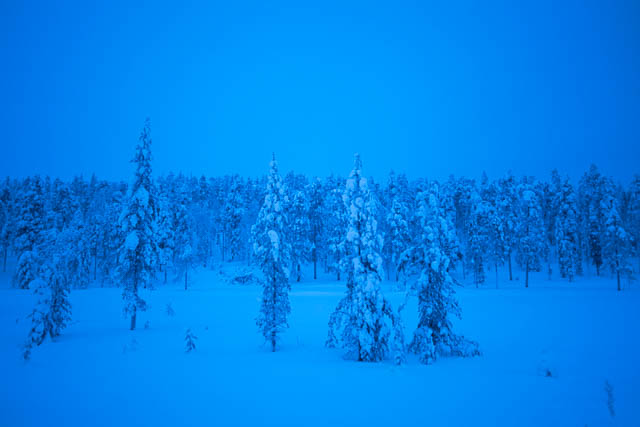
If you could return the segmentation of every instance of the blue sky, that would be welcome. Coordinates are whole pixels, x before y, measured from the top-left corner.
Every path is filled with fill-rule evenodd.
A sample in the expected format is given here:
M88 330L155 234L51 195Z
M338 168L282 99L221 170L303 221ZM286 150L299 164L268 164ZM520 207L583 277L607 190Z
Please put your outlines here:
M292 170L313 175L348 174L355 151L362 153L365 173L383 178L392 169L416 177L442 178L452 174L478 177L484 169L493 178L508 171L547 177L553 167L576 178L594 161L606 173L627 182L640 168L640 3L636 2L497 2L315 2L182 2L175 4L156 2L24 2L3 2L0 20L0 138L0 175L48 174L65 178L93 172L106 179L128 179L132 170L129 161L145 116L151 116L156 171L214 175L237 173L254 176L266 173L271 151L275 151L283 171Z

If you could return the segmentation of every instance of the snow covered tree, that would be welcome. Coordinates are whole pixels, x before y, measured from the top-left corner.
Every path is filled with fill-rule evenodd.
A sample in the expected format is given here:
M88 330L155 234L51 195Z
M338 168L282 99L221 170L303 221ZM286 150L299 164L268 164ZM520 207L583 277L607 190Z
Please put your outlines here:
M244 214L244 204L242 194L241 180L239 176L235 175L230 178L229 183L229 187L221 214L221 220L223 234L222 257L224 262L226 252L229 252L231 262L236 258L241 251L241 229L240 225Z
M621 291L621 277L630 277L632 270L629 261L631 254L631 240L630 236L624 228L619 211L619 203L613 191L613 183L606 179L605 188L601 202L601 209L604 214L605 220L602 238L602 252L603 264L609 267L616 277L617 281L617 290Z
M37 176L33 178L27 178L24 184L21 197L20 198L16 224L14 246L18 255L18 263L16 272L13 279L14 285L21 289L27 289L34 276L38 266L33 264L34 259L38 257L37 252L42 241L42 234L45 230L45 208L44 197L41 178Z
M485 270L486 258L489 248L490 217L491 211L491 205L486 201L481 198L479 194L474 187L470 196L471 208L467 225L467 263L471 269L476 287L485 282Z
M317 262L325 255L326 249L326 243L323 238L323 229L326 222L323 213L324 195L323 193L324 189L322 182L319 178L315 178L309 187L309 206L308 210L309 226L309 238L311 245L311 260L313 264L314 280L317 279Z
M525 178L519 186L520 198L520 203L518 207L518 213L517 236L518 240L517 253L517 259L520 265L525 271L525 287L529 287L529 271L540 271L542 258L546 242L539 195L535 191L535 185L529 179Z
M12 240L14 219L13 204L13 198L9 180L7 179L0 188L0 247L2 251L3 265L3 272L6 272L6 267L9 248Z
M385 236L384 252L387 253L390 265L395 273L395 280L399 281L399 267L400 255L408 248L411 239L409 227L409 222L408 187L408 183L405 176L401 175L396 178L395 174L392 172L389 177L388 190L388 196L390 205L388 213L386 217L387 229Z
M184 277L184 286L186 291L188 287L188 271L193 268L195 263L195 249L197 246L197 239L194 231L195 229L194 220L188 209L189 197L185 188L179 189L173 207L174 211L173 222L173 238L174 260L178 274Z
M455 298L454 281L450 273L452 266L450 255L457 246L457 241L453 225L442 208L442 203L438 183L432 182L427 190L418 193L418 204L417 217L420 223L421 231L413 246L404 252L401 262L416 279L412 284L411 291L417 295L418 301L419 321L408 349L418 355L421 362L427 364L431 363L439 356L473 356L480 355L477 344L453 333L450 316L461 317L461 311Z
M582 239L587 256L596 268L596 274L599 275L601 266L603 262L602 255L602 244L601 239L605 220L601 202L603 197L604 185L604 179L595 165L591 165L590 169L582 178L579 185L579 206L581 215L580 228L583 233Z
M638 259L638 269L640 273L640 175L635 175L629 189L629 204L627 218L627 229L631 237L633 250L635 255Z
M577 207L574 191L568 177L557 182L557 187L555 191L555 204L557 207L557 216L554 222L555 241L557 248L558 261L561 277L568 278L570 282L574 279L575 275L581 272L579 252L578 222Z
M325 219L324 238L327 247L326 258L326 263L327 271L335 273L338 281L341 279L341 269L340 262L344 257L346 248L344 242L344 237L346 234L347 218L347 214L344 202L342 197L344 182L338 178L331 176L327 179L325 187L326 191L323 210Z
M288 217L290 225L291 259L296 281L299 282L301 278L301 265L308 263L311 259L312 245L309 238L311 231L311 226L308 215L308 204L304 192L298 189L293 195L288 212Z
M290 306L288 294L290 288L289 277L290 253L291 249L287 237L290 230L288 222L284 209L288 202L278 170L277 163L274 156L270 164L270 172L268 177L266 194L256 222L252 228L252 238L255 258L264 274L261 308L257 323L266 341L271 343L272 351L275 351L280 334L288 327L287 317L290 312Z
M517 229L517 223L518 195L515 177L510 172L506 176L498 180L498 186L496 194L496 215L500 218L503 225L504 241L509 273L509 281L513 280L512 255L516 247Z
M349 247L346 262L343 263L347 277L347 292L330 318L327 345L331 347L339 345L346 350L346 356L361 361L377 362L383 359L393 350L396 360L401 361L403 350L400 320L382 294L380 287L383 275L380 251L382 247L382 237L378 234L375 216L375 202L368 186L367 179L362 176L360 156L356 154L354 167L346 183L343 199L349 213L346 243Z
M54 249L51 258L46 261L39 269L38 275L31 285L37 297L37 304L30 316L32 324L27 341L24 347L23 358L29 359L34 346L39 346L48 336L54 340L68 324L71 319L71 305L68 298L69 289L67 281L62 274L64 266Z
M146 304L139 294L140 288L151 288L156 262L155 223L156 201L153 189L151 161L151 143L149 119L147 119L139 139L135 155L132 161L136 164L135 176L128 195L120 220L124 240L119 249L119 279L123 286L123 299L125 303L124 313L131 318L130 329L134 330L136 326L137 311L146 311Z
M167 280L169 266L172 262L175 245L173 227L173 214L172 209L175 203L173 193L170 188L165 187L160 190L158 197L158 204L159 206L157 218L157 244L159 268L164 274L164 281L166 284Z

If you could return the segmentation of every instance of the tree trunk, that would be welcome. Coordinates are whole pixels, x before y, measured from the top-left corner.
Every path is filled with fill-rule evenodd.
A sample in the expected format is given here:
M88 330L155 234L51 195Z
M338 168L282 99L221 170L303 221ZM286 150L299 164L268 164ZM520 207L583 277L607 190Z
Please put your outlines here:
M314 235L314 240L313 244L312 255L313 260L314 280L318 279L317 278L317 256L316 239Z
M508 256L509 277L509 280L512 281L513 281L512 268L512 260L511 251L509 251Z
M528 288L529 270L529 261L527 261L526 266L526 274L525 283L525 287Z
M297 280L295 281L300 282L301 278L301 267L299 263L297 265Z
M187 276L188 278L188 268L185 268L185 280L184 282L185 290L187 290L187 285L188 281Z
M7 253L7 246L5 246L4 251L3 268L3 272L6 272Z
M617 272L617 290L620 291L621 291L620 274L619 269Z
M498 289L498 268L497 270L498 265L496 261L495 266L496 283L496 289Z
M166 285L167 281L167 268L165 268L164 271L164 282Z
M136 326L136 313L137 307L134 306L133 308L133 312L131 316L130 330L135 330Z
M274 266L273 289L273 308L272 306L273 318L272 329L271 334L272 352L276 352L276 304L277 296L276 283L275 270L275 266Z
M97 280L97 253L98 249L96 244L94 252L94 281Z

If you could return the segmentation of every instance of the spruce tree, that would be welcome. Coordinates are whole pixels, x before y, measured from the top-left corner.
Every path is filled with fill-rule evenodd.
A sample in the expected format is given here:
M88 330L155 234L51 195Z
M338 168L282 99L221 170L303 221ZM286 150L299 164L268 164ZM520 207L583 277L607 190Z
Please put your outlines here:
M232 175L228 182L228 189L222 212L222 216L221 220L223 235L223 249L222 256L224 261L228 253L229 259L231 262L241 253L241 232L242 230L240 226L244 213L243 191L241 183L241 178L236 175Z
M411 291L418 297L418 324L408 349L418 355L421 362L427 364L432 363L438 356L473 356L480 355L477 344L453 333L450 316L460 317L461 313L453 287L455 283L450 273L453 266L450 256L457 244L454 227L444 211L439 187L436 182L432 182L428 189L419 193L417 216L421 230L413 246L403 254L402 263L415 279L411 286Z
M629 204L627 218L627 228L632 240L632 246L634 254L638 259L638 270L640 273L640 175L635 175L633 180L630 185L629 192Z
M603 262L602 253L602 244L601 240L605 219L602 207L602 203L605 181L595 165L591 165L590 169L582 178L579 185L579 204L581 220L580 228L582 231L582 240L586 255L591 261L596 268L596 274L600 275L600 268Z
M409 222L408 187L408 183L404 175L397 177L392 172L389 179L388 189L389 209L386 217L387 233L385 233L385 238L384 251L387 255L389 263L390 269L395 272L395 280L398 281L400 271L399 267L400 255L408 248L411 239L409 227Z
M496 215L501 218L503 225L504 241L509 274L509 280L513 281L513 270L512 266L513 254L516 249L517 229L517 223L518 195L515 177L509 172L506 176L498 180L498 187L496 195Z
M132 161L136 166L135 176L127 197L124 208L120 218L123 240L119 249L119 264L118 269L119 279L123 287L124 313L131 317L130 329L134 330L136 325L137 312L146 310L146 303L140 296L140 289L145 288L151 288L156 264L157 256L155 238L155 224L156 200L153 187L151 161L151 140L149 119L147 119L141 133L134 157Z
M349 248L343 264L347 278L347 292L329 319L329 334L327 345L331 347L339 345L346 350L346 356L361 361L377 362L383 359L393 351L397 362L402 359L401 328L400 321L383 295L380 286L383 276L381 255L382 238L378 233L374 210L376 205L369 188L367 179L362 176L360 156L356 155L354 167L346 183L343 199L349 213L347 230L345 241Z
M325 189L324 208L325 228L324 239L327 248L326 255L326 268L327 272L335 273L338 281L341 279L341 269L340 262L344 257L346 248L344 242L344 236L346 235L347 219L347 212L342 197L344 185L344 181L338 178L331 176L326 181Z
M471 208L467 225L467 263L470 267L473 274L474 283L477 287L485 282L485 269L486 259L489 249L490 216L491 210L490 204L482 199L474 187L471 193Z
M555 242L557 246L557 252L559 268L561 277L568 278L571 283L576 275L581 273L579 250L578 221L577 206L572 184L571 186L568 177L563 180L558 179L554 203L557 207L557 216L554 223L555 233Z
M184 186L178 190L174 201L173 208L174 212L173 217L173 238L174 262L179 276L183 276L184 280L184 289L188 290L188 278L189 270L193 268L195 263L195 250L197 243L194 220L191 213L188 208L189 198L186 188Z
M603 264L609 267L616 277L617 283L617 290L621 291L621 277L630 277L632 270L629 261L631 254L631 240L630 236L624 227L620 215L619 202L615 196L613 187L613 183L606 179L604 186L603 196L601 200L601 209L604 215L604 227L601 239Z
M276 351L279 336L288 325L287 317L290 312L290 306L288 294L290 287L289 280L290 250L290 244L288 239L289 225L284 209L288 202L278 170L277 163L274 156L270 164L270 172L268 178L265 198L256 222L252 228L252 238L255 258L263 273L263 291L260 314L257 320L257 324L266 341L270 342L272 351Z
M311 225L309 221L308 210L308 204L304 192L298 189L293 195L288 212L288 217L290 224L291 233L290 237L291 247L291 257L293 272L298 283L301 279L301 266L307 263L311 260L312 250L312 244L309 238L311 231Z
M545 243L545 235L539 195L535 191L535 186L530 179L525 178L519 187L520 197L520 202L518 208L518 215L517 236L518 240L517 253L517 259L522 269L525 269L525 287L528 287L529 281L529 272L534 271L540 271L542 258L544 253Z
M313 264L313 279L317 280L317 267L318 261L326 256L326 243L323 237L324 227L326 222L324 216L323 208L324 200L324 187L320 178L315 178L309 188L309 207L308 211L309 225L309 238L311 245L311 260Z

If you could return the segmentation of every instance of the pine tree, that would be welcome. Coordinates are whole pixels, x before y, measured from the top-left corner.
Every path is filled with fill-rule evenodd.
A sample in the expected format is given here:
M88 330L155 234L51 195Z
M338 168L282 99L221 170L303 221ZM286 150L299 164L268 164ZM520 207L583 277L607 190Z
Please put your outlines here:
M474 187L470 195L471 209L467 226L467 262L473 273L474 282L477 287L485 282L485 273L486 255L489 250L489 245L490 217L491 207L489 203L482 199Z
M136 164L135 177L129 191L128 197L120 219L124 240L119 249L119 277L123 287L123 299L125 303L124 313L131 317L130 329L134 330L136 326L137 311L146 311L146 304L139 294L141 288L151 288L157 256L155 240L155 223L156 201L153 188L151 161L151 143L149 119L147 119L139 139L135 156L132 161Z
M326 263L327 271L335 273L338 281L341 279L341 268L340 264L341 260L345 258L345 251L344 236L346 235L347 219L347 214L344 202L342 198L344 183L342 180L330 176L327 180L325 187L326 191L324 206L325 229L324 239L327 247L326 258Z
M517 225L518 221L517 216L518 196L515 177L509 172L506 176L498 180L498 187L496 195L496 215L502 220L506 255L509 273L509 280L513 281L512 255L516 248L517 230Z
M419 193L417 216L421 230L414 245L403 254L402 263L416 279L412 284L411 291L417 295L418 301L419 320L409 350L418 355L422 363L430 364L439 356L473 356L480 355L477 344L453 333L450 316L461 317L461 312L455 297L454 284L450 271L453 266L449 255L457 245L454 227L444 211L438 183L432 182L428 189Z
M44 197L41 178L37 176L33 178L27 178L23 185L22 195L20 199L15 232L14 246L18 255L18 263L16 272L13 279L14 285L21 289L27 289L34 277L37 266L33 264L33 260L38 257L37 252L42 240L42 234L45 229L45 210Z
M287 317L290 312L290 306L288 294L290 288L289 277L290 253L291 249L288 241L289 225L284 210L288 202L278 170L275 155L271 161L266 194L256 222L252 229L252 238L255 258L260 266L264 276L261 308L257 323L266 341L270 342L273 351L275 351L279 336L287 326Z
M291 244L291 257L292 265L297 283L301 278L301 265L308 263L311 259L312 245L309 237L311 233L311 226L308 215L308 206L304 192L298 189L293 195L288 212L288 217L290 222L291 234L290 238Z
M194 248L197 247L197 237L196 239L194 220L188 209L189 197L185 187L179 189L173 206L174 210L173 223L173 239L174 259L179 275L184 276L184 286L186 291L188 287L188 276L189 270L193 268L195 263L195 253Z
M346 350L346 356L357 360L374 362L382 360L392 351L396 352L395 359L400 362L403 347L399 341L401 328L400 321L381 292L380 285L383 276L381 255L382 239L377 230L377 223L375 217L375 202L368 186L367 179L362 176L360 156L356 155L354 168L347 181L343 199L349 213L346 243L349 247L347 258L343 264L347 278L347 294L339 303L329 322L329 334L327 345L331 347L339 345Z
M584 231L582 239L586 254L596 268L596 274L600 275L600 268L603 262L602 255L602 244L601 239L605 220L601 202L603 197L604 186L605 182L595 165L591 165L589 171L584 175L579 184L579 206L581 214L580 229Z
M629 189L629 203L627 219L627 225L626 227L632 239L632 247L635 255L638 259L638 269L640 273L640 175L635 175Z
M558 207L557 216L554 223L555 233L555 242L557 246L558 261L561 277L568 278L571 283L576 275L581 273L579 253L578 221L577 208L573 187L567 177L563 180L558 179L556 184L555 197L556 199L554 203Z
M172 207L174 203L173 195L169 189L167 188L160 190L158 197L158 201L159 207L158 211L157 232L158 261L160 270L164 273L164 282L167 283L168 270L172 260L172 256L175 249L175 245L173 229L173 216Z
M621 277L631 277L631 267L629 263L629 259L631 255L631 238L623 226L619 211L619 202L615 196L612 183L606 179L604 186L603 196L601 200L601 209L605 218L603 233L601 240L602 244L602 252L603 264L609 267L616 277L617 281L617 290L621 291Z
M411 238L409 227L409 207L407 198L408 188L408 183L405 176L401 175L396 178L392 171L389 180L388 189L389 211L386 217L387 229L385 236L384 252L388 255L389 263L395 273L395 280L399 281L399 266L400 256L409 246Z
M545 243L545 237L543 220L541 211L539 195L535 191L535 185L525 178L519 187L520 199L518 214L517 235L518 239L517 254L517 259L520 265L525 271L525 287L529 287L529 271L540 271L541 265L541 260L544 253Z
M0 188L0 247L2 251L3 265L2 271L6 273L6 267L9 248L11 244L12 239L14 219L12 194L9 180L7 179Z
M242 193L241 180L239 176L235 175L229 179L229 187L223 208L221 221L223 229L223 260L224 262L226 252L229 252L231 262L236 258L241 251L241 229L240 225L244 214L244 203L242 197Z
M313 264L314 280L317 280L317 265L319 260L326 256L326 243L323 237L323 231L326 222L323 213L324 195L323 193L324 189L322 182L319 178L315 178L311 184L309 190L309 207L308 211L310 240L311 246L311 260Z
M67 282L77 288L87 288L91 278L91 251L89 239L89 235L86 230L80 209L78 209L74 215L71 221L58 235L57 240L63 243L59 244L62 267Z

